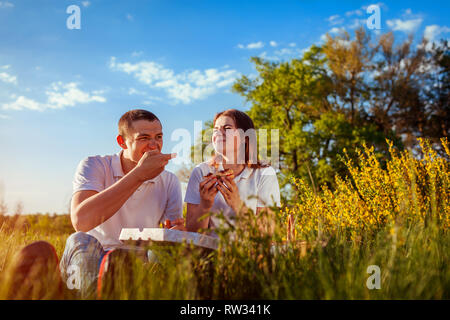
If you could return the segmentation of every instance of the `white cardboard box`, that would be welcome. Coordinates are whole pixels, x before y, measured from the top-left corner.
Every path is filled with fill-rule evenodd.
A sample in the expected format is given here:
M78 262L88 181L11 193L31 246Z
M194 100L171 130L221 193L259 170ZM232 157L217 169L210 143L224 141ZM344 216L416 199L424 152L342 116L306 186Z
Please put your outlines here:
M211 249L218 249L218 238L213 237L198 233L194 232L189 232L176 230L172 230L163 228L143 228L142 231L138 228L123 228L120 233L119 240L123 241L134 240L170 242L181 243L185 241L194 245Z

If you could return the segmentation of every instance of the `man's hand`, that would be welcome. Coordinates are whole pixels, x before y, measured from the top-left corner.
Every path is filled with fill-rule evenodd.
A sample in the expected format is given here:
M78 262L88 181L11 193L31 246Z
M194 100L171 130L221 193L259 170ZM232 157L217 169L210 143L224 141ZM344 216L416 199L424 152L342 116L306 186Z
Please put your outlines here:
M165 154L159 153L155 150L151 150L144 153L144 154L139 161L136 167L136 171L139 178L142 182L152 179L156 177L163 171L169 160L176 157L176 153L169 154Z
M179 218L181 219L178 219L171 221L167 219L166 221L165 219L164 228L165 228L173 230L187 231L186 227L185 226L185 221L183 218Z

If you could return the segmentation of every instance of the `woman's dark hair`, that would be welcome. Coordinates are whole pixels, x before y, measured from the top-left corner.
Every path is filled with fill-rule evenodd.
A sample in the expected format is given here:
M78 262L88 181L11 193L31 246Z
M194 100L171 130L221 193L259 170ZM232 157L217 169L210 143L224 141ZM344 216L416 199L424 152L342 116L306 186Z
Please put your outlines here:
M256 133L254 124L251 118L244 112L240 111L236 109L230 109L223 111L216 114L213 121L213 127L217 119L222 116L226 116L232 118L234 121L237 129L242 129L245 134L245 163L248 167L253 168L257 168L268 167L269 165L261 162L258 158L256 140Z

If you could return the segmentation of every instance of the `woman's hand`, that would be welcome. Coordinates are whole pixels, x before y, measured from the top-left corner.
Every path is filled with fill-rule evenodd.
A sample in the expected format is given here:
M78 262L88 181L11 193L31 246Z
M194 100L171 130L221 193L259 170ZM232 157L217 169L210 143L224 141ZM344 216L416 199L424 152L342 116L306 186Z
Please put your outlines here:
M218 180L217 180L216 176L212 175L207 175L204 179L199 185L199 189L201 201L200 205L201 205L204 210L209 210L213 207L215 197L218 191L215 185Z
M233 210L237 215L239 212L243 208L244 204L240 197L238 188L234 180L234 175L229 175L231 176L226 176L219 180L217 186L218 191L222 194L226 202Z

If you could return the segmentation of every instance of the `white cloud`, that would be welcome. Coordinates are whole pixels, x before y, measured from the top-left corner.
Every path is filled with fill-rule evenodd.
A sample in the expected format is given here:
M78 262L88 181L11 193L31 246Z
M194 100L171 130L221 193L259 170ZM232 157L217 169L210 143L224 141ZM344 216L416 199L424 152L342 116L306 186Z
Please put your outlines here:
M450 28L446 26L432 25L428 25L430 26L426 26L424 33L424 37L427 41L428 39L428 44L425 46L426 50L431 50L433 43L439 40L438 38L441 34L445 34L450 33Z
M14 7L14 4L7 1L0 1L0 8L10 8Z
M120 63L116 62L116 58L112 57L110 61L110 69L117 71L121 71L134 76L138 81L147 85L151 88L164 90L169 97L176 103L180 102L186 104L190 103L195 100L200 100L215 93L220 89L231 85L239 75L235 70L230 70L227 68L218 69L194 70L185 71L177 74L172 70L152 61L142 61L134 64L128 62Z
M289 48L283 48L274 52L278 56L288 55L292 55L296 52L293 49Z
M344 19L340 17L340 15L336 14L338 15L333 15L328 18L327 20L330 24L331 25L338 25L343 23L344 21Z
M424 38L425 38L429 41L435 41L438 36L443 33L445 34L450 32L450 28L449 28L446 26L430 25L425 28L424 34Z
M84 92L78 88L78 83L72 82L65 84L61 82L51 84L51 90L46 91L48 98L48 102L52 107L56 109L60 109L69 106L74 106L79 103L79 104L83 104L91 102L106 102L106 99L104 97L97 95L91 95L90 93Z
M401 15L403 19L414 19L423 18L423 15L421 14L417 14L413 13L411 9L409 8L406 9L402 11L404 12Z
M164 101L164 99L160 97L154 96L147 96L147 100L144 100L142 103L142 104L147 105L154 105L157 103L155 102L160 102Z
M10 119L12 118L8 115L2 114L0 114L0 119L4 119L5 120Z
M258 42L250 43L246 45L240 44L237 45L238 48L243 49L259 49L264 47L264 43L260 41Z
M132 87L130 89L129 87L128 94L131 95L146 95L146 93L142 91L136 89Z
M278 45L278 43L274 41L270 41L269 45L270 43L270 46L275 47L279 46Z
M269 54L265 51L258 56L261 58L267 60L275 61L279 61L283 60L287 58L296 58L301 57L304 53L305 49L300 49L295 46L291 45L288 46L290 47L281 48L277 50L272 54L271 55Z
M142 55L143 53L143 51L133 51L131 55L133 57L138 57Z
M292 42L293 43L289 43L289 47L296 47L296 43Z
M330 16L327 20L331 22L332 21L336 20L340 18L340 15L337 14L337 15Z
M267 52L265 51L263 52L258 56L262 59L274 61L278 61L281 59L277 56L269 56Z
M31 99L29 99L23 96L19 96L14 102L7 104L3 104L3 106L2 106L4 110L15 110L19 111L25 109L33 110L37 111L41 111L46 108L42 104Z
M91 1L83 1L81 2L84 7L89 7L91 3L89 2Z
M419 27L423 20L422 18L416 18L418 19L403 20L399 19L387 20L387 25L395 31L412 32L416 30Z
M7 83L16 84L17 84L17 77L9 74L6 72L0 72L0 81Z
M5 110L16 110L18 111L28 109L28 110L43 111L47 109L62 109L66 107L74 106L77 104L83 104L93 102L99 102L103 103L107 100L102 96L92 93L84 92L78 88L78 83L72 82L68 83L56 82L50 85L49 89L45 91L48 100L44 103L39 102L21 95L14 102L3 104L2 107Z
M388 9L387 5L382 2L377 2L379 3L375 3L367 5L364 5L360 8L362 9L366 12L369 7L375 5L386 10L388 10Z
M340 35L344 33L346 31L344 27L334 27L327 32L327 33L331 35ZM321 35L320 40L322 42L326 42L327 40L327 38L326 33Z
M342 27L340 28L335 28L337 27L333 28L328 32L328 34L332 35L341 35L345 33L346 29ZM346 40L342 39L338 39L337 42L340 45L344 47L349 47L351 42L351 41ZM327 37L326 34L322 34L320 38L321 43L322 42L326 42L327 41Z
M346 12L345 15L348 17L355 15L360 16L364 15L363 14L363 13L360 9L356 9L356 10Z
M259 42L253 43L251 43L247 45L247 49L259 49L263 47L264 47L264 43L260 41Z
M361 26L365 26L367 22L367 20L365 19L353 19L353 20L352 24L348 25L348 28L351 29L355 29Z
M90 93L93 95L102 95L106 93L108 90L109 92L109 87L108 89L98 90L94 90ZM106 99L105 100L106 102Z
M345 28L343 27L340 28L336 27L332 27L334 28L330 29L329 33L332 34L340 34L344 32L345 32Z

